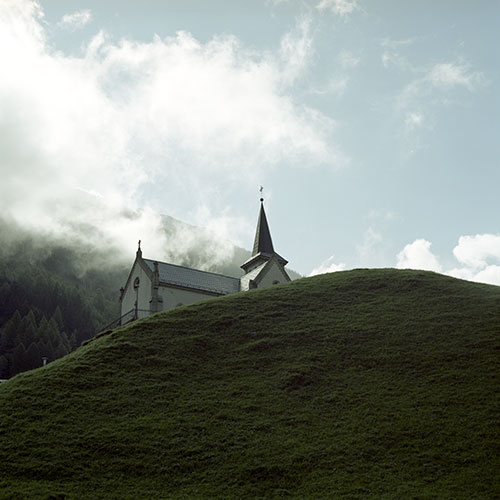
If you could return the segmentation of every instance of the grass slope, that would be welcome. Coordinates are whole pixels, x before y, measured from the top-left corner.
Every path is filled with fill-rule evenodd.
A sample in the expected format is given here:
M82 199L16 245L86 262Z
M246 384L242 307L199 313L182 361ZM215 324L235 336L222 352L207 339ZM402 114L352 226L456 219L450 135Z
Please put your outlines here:
M432 273L388 270L346 271L212 300L162 313L97 338L66 357L40 369L20 375L0 386L0 499L195 499L199 498L430 499L500 499L499 473L500 287L469 283Z

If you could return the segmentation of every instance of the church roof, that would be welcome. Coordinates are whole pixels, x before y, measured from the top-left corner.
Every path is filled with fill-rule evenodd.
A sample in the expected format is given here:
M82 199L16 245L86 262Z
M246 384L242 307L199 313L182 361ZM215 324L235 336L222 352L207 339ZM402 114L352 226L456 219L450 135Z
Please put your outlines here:
M260 253L269 254L274 254L274 250L271 237L269 228L263 204L261 201L260 213L259 214L256 232L254 242L253 248L252 257Z
M269 260L274 255L282 265L285 265L289 262L274 251L274 250L268 223L263 204L263 199L261 199L261 205L258 219L253 248L252 255L241 267L245 270L247 270L249 266L261 259Z
M158 262L159 280L161 284L168 284L187 288L214 293L221 295L238 292L240 288L240 279L223 275L176 265L162 262ZM147 265L151 272L154 272L154 264L156 261L148 259L143 259L144 263Z

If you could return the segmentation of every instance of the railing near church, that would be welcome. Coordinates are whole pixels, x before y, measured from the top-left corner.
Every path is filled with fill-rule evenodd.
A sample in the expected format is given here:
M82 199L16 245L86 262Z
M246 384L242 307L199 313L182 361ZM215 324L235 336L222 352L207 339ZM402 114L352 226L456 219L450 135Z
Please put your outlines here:
M148 310L138 309L134 308L115 320L99 330L100 332L113 329L119 327L117 326L122 326L130 322L149 315L152 313ZM139 313L147 313L143 315Z

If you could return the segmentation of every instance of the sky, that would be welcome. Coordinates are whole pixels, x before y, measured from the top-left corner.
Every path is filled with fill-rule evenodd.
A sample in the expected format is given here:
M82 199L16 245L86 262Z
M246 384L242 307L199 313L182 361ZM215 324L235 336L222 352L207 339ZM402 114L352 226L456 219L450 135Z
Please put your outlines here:
M499 152L500 4L499 0L264 0L260 1L182 0L103 1L91 0L0 0L0 208L2 218L30 231L120 248L131 262L139 238L145 257L163 259L173 247L182 252L182 238L168 240L160 233L160 213L205 228L213 235L213 259L229 257L227 241L251 249L262 187L275 250L288 259L290 267L304 275L362 267L393 267L431 270L467 279L500 285Z

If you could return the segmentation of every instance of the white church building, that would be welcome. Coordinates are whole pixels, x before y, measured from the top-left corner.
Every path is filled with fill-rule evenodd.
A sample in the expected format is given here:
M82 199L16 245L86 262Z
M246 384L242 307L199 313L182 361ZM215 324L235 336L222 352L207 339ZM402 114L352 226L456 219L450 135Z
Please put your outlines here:
M252 254L252 256L240 266L244 272L243 277L237 278L144 258L139 244L136 257L126 283L120 294L121 313L120 324L124 324L135 319L142 318L157 312L169 310L181 305L185 305L209 298L248 290L252 288L261 288L280 283L289 282L290 278L285 270L286 260L274 251L272 240L263 204L262 198Z

